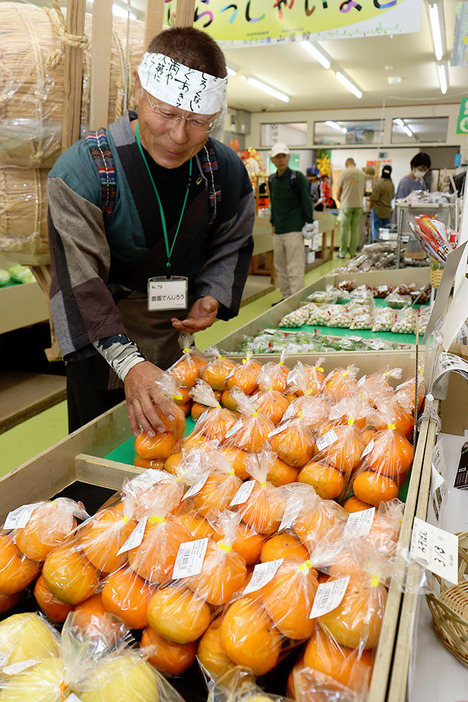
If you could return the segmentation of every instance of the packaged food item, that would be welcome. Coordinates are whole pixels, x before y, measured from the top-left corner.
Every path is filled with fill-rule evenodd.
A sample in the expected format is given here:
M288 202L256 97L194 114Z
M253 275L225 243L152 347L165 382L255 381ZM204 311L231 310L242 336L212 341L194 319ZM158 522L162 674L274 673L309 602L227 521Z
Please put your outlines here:
M365 312L364 310L359 313L354 314L349 325L349 329L353 330L357 330L372 329L374 321L373 314L370 312Z
M280 360L278 363L270 362L264 364L263 368L258 377L258 386L260 391L265 390L276 390L282 393L286 392L287 382L287 378L291 369L285 363L287 355L284 350L281 354Z
M383 308L376 308L372 323L372 332L390 332L395 322L396 316L394 311L388 307Z
M395 291L389 294L385 299L387 306L393 309L402 309L412 304L412 299L410 295L403 295Z
M230 372L234 370L236 363L233 361L228 359L221 355L218 349L214 347L211 347L205 351L207 355L212 357L205 366L201 374L201 379L207 383L213 390L223 391L227 388L226 379Z
M221 407L220 403L216 398L213 389L204 381L200 379L195 386L190 391L190 395L194 401L192 409L192 417L195 406L200 407L202 411L198 414L196 426L189 436L192 437L202 435L206 438L219 444L226 433L235 423L236 419L232 412L226 408Z
M417 312L414 308L410 307L406 307L399 311L395 322L392 328L392 333L409 334L413 334L415 333L417 317Z
M229 374L227 377L227 389L232 390L235 386L242 391L245 395L252 395L255 391L257 387L257 382L258 376L262 368L262 364L257 361L252 359L250 355L246 355L242 362L235 367Z
M209 685L209 689L208 702L292 702L281 696L265 693L255 682L255 678L249 670L235 665L231 670Z
M255 453L259 452L267 440L270 433L274 428L273 422L266 416L258 412L255 402L237 388L233 388L232 393L237 405L240 415L237 421L226 433L222 442L225 447L234 447L248 452Z
M298 328L306 324L308 319L310 315L316 308L316 304L309 304L298 308L287 314L282 318L278 324L278 328Z

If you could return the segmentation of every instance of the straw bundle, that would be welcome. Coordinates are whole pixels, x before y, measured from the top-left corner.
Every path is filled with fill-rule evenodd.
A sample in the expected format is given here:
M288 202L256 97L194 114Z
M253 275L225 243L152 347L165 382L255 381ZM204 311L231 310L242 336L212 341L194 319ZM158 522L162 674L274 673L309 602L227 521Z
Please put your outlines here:
M59 36L59 31L63 25L63 17L53 11L31 5L12 2L0 2L0 101L2 108L0 115L0 164L39 168L51 167L61 150L61 127L63 103L64 58L62 41ZM127 106L131 106L133 97L133 71L137 66L143 53L144 24L134 19L128 29L129 46L127 52L127 24L125 20L114 20L111 65L109 106L109 123L122 115ZM86 132L89 109L90 47L83 49L83 89L82 128ZM91 36L91 15L86 15L85 31L87 38ZM125 93L129 98L124 105ZM82 44L86 46L86 37Z
M27 169L15 167L0 167L0 250L8 255L16 262L39 265L46 264L49 260L47 232L47 208L46 185L48 169Z

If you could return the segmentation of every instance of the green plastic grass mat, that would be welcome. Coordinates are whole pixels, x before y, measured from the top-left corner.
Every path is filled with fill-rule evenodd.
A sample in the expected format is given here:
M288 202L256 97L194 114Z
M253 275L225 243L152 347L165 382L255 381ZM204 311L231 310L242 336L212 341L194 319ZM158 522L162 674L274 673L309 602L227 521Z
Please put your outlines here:
M134 464L135 453L134 446L134 438L130 436L130 438L114 449L104 457L107 459L123 463L130 465ZM185 435L190 434L196 424L191 417L186 417L186 430Z

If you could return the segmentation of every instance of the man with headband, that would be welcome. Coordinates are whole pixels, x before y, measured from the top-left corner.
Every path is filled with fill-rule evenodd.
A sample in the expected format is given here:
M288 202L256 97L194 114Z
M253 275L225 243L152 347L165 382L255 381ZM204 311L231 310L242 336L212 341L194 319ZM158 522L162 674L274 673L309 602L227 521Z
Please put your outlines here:
M210 36L191 27L167 29L153 39L135 75L136 114L130 111L110 127L91 133L68 149L56 162L48 178L49 229L52 269L50 301L56 336L66 365L69 426L71 432L126 397L130 426L135 435L142 429L152 435L163 428L154 405L170 418L175 406L163 397L155 381L180 355L179 335L207 329L217 318L227 320L237 315L253 249L254 197L248 175L238 155L210 135L218 127L222 127L226 110L227 69L222 51Z

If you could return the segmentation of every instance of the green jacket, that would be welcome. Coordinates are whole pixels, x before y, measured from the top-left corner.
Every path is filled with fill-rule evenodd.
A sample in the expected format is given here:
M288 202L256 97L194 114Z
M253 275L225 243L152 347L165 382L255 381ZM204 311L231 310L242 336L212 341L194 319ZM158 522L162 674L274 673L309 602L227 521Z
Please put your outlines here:
M299 171L295 171L295 179L291 179L292 170L288 167L280 177L277 173L271 180L270 187L270 200L271 212L270 221L275 230L275 234L280 234L297 231L301 231L305 223L311 223L313 219L312 201L309 182L305 176Z

